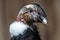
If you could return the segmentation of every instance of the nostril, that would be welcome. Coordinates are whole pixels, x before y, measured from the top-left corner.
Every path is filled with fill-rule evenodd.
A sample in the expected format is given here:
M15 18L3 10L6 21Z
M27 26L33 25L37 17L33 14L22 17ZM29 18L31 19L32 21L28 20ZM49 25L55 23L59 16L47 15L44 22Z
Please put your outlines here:
M33 12L33 10L30 10L30 12Z

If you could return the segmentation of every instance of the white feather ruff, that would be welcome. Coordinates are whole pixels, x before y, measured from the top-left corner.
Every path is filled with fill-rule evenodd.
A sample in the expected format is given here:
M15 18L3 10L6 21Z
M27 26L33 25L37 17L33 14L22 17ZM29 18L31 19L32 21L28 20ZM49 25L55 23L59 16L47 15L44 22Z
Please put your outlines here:
M26 30L29 26L25 24L22 22L18 21L14 21L11 25L10 23L10 27L9 31L11 35L11 37L16 36L20 35L18 34L23 34L24 30Z

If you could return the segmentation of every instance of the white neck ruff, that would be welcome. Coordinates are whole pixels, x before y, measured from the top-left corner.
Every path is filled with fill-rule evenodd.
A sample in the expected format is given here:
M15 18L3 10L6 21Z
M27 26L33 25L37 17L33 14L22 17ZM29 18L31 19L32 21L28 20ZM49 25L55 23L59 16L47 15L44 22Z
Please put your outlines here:
M20 35L18 34L23 34L23 32L30 26L27 25L22 22L18 21L14 21L11 25L10 23L9 33L10 31L11 37L16 36Z

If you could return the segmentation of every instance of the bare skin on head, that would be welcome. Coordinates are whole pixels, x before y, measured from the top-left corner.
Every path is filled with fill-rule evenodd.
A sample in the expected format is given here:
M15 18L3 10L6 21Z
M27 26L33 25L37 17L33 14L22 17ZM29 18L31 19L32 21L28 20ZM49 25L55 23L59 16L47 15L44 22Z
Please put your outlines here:
M33 23L30 23L30 19L28 11L27 13L26 11L23 15L24 20L26 21L28 25L31 25Z
M30 19L28 11L27 13L26 11L23 15L23 17L25 21L29 21Z

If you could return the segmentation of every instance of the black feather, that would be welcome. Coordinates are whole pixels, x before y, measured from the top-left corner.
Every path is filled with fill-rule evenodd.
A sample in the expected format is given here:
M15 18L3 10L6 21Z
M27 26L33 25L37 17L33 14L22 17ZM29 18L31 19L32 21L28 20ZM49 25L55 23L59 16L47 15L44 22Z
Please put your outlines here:
M27 30L25 30L23 35L20 34L19 36L12 37L11 40L41 40L40 36L37 30L37 27L35 25L31 25ZM31 28L32 28L32 29L31 30Z

